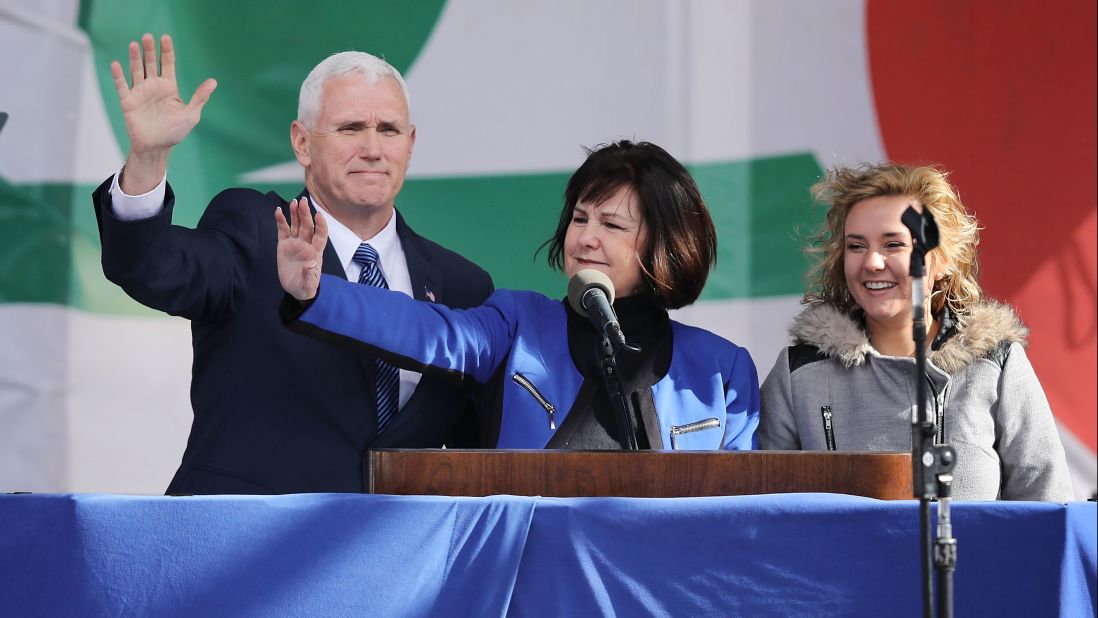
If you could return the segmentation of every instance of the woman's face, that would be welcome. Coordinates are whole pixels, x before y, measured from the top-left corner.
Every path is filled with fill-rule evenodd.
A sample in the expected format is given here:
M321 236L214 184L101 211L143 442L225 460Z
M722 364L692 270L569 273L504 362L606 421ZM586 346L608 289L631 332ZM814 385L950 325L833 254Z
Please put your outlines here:
M598 270L609 276L614 285L616 297L626 297L642 289L643 285L640 257L646 249L647 232L635 195L630 187L624 186L597 205L581 202L574 207L572 218L567 229L564 244L564 262L566 274L571 277L580 270L588 268Z
M906 196L879 196L856 203L848 213L844 228L844 267L846 284L853 298L864 311L871 331L880 328L910 329L912 321L910 262L912 249L912 237L901 221L902 212L916 200ZM934 253L927 256L928 273L924 280L927 307L934 280L942 269Z

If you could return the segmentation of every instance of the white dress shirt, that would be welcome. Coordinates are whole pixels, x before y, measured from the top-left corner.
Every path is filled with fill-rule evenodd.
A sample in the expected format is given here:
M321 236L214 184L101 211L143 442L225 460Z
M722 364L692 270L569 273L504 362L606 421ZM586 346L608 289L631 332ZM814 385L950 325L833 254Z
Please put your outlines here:
M386 226L370 239L362 239L334 217L310 195L311 203L317 210L323 213L328 224L329 241L337 253L349 281L357 282L361 272L361 266L353 261L353 256L362 242L367 242L377 251L382 273L390 290L398 291L414 298L408 267L401 242L396 230L396 217L394 211ZM398 409L403 407L411 396L421 377L420 373L400 369Z

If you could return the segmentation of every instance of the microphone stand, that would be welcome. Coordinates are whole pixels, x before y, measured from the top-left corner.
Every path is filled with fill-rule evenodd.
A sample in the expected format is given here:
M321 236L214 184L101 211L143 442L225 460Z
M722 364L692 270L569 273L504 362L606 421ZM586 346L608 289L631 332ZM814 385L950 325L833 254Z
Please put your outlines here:
M931 579L931 559L930 502L939 497L938 520L938 541L933 546L934 566L938 567L938 618L952 618L953 598L952 576L956 558L956 541L952 536L950 512L952 473L956 459L955 451L950 445L934 445L935 423L928 419L926 408L926 323L924 278L926 274L925 254L939 244L937 225L928 209L921 213L909 206L901 216L902 222L910 231L914 241L910 265L913 312L913 336L915 344L916 398L917 414L912 426L913 486L915 494L919 501L923 617L931 618L933 614L934 596Z
M600 361L603 380L611 404L616 410L622 423L622 429L625 440L625 450L638 450L638 443L632 415L622 387L614 348L609 337L604 334L602 338L602 351Z
M938 593L938 618L953 618L953 573L955 569L957 550L957 541L953 538L950 517L951 489L953 478L952 474L938 474L938 488L939 494L937 538L934 548L934 562L937 569ZM947 446L949 453L952 454L952 448ZM950 472L953 467L952 462L949 466Z

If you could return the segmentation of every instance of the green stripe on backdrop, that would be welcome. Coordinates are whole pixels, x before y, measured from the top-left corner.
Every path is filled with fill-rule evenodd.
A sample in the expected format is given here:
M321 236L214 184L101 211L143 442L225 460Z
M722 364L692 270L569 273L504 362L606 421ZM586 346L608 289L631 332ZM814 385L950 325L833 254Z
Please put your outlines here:
M801 239L821 221L822 210L813 207L808 188L822 175L822 169L810 153L726 163L717 163L689 166L712 213L718 232L718 263L702 295L702 300L712 300L799 294L803 291L802 276L807 264L801 253Z
M13 186L0 177L0 303L23 302L65 304L69 303L68 284L71 279L70 248L74 241L71 209L78 191L71 185L55 185Z
M802 291L801 276L807 265L800 252L797 230L808 231L818 220L807 190L822 172L812 155L804 154L736 162L709 163L689 166L711 210L718 233L718 263L703 293L702 300L798 294ZM543 250L534 260L534 252L555 229L569 173L409 181L398 205L414 228L429 238L445 239L447 245L479 262L491 272L499 287L534 289L553 296L563 295L564 277L548 268Z
M812 155L798 155L691 166L718 228L719 260L701 299L708 300L799 294L805 263L800 253L796 230L808 230L819 215L811 206L807 189L821 172ZM490 271L499 287L537 290L555 297L564 294L564 277L547 266L544 252L533 255L555 227L569 173L557 173L408 180L397 204L416 231L473 259ZM103 278L100 263L100 245L90 198L93 185L11 185L0 183L0 303L28 302L61 304L104 314L149 314ZM194 185L182 182L177 185L177 223L193 226L209 197L195 195ZM292 197L302 188L295 184L259 184L256 188Z

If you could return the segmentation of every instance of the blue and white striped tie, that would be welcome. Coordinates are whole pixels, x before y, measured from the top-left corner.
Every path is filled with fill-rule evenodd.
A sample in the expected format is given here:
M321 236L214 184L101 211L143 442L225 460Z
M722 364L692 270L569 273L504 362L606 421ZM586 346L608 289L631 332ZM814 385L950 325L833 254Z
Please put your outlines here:
M376 362L376 399L378 430L379 436L397 412L399 391L399 372L396 367L377 358ZM388 289L388 285L381 271L378 254L374 248L367 243L361 243L353 257L353 261L363 267L359 277L359 283L382 288Z

